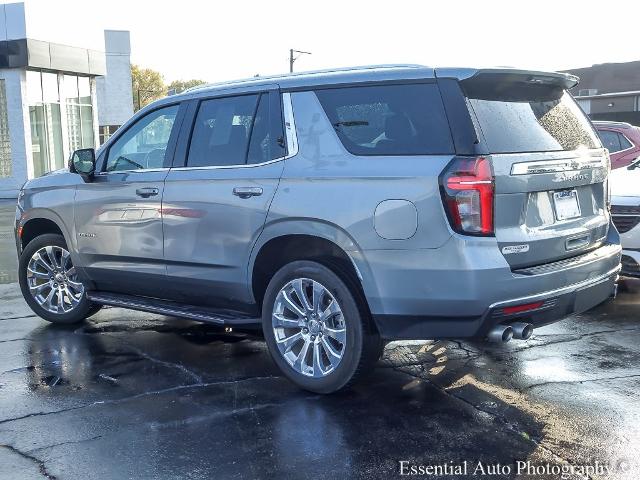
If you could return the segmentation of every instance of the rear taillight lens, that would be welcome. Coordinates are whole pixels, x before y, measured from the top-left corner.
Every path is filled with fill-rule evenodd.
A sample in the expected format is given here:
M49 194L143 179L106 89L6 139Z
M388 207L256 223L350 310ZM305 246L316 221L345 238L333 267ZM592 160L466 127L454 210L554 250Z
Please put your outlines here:
M494 234L494 180L490 160L485 157L455 157L440 177L441 192L445 209L452 227L456 232L469 235L490 236Z

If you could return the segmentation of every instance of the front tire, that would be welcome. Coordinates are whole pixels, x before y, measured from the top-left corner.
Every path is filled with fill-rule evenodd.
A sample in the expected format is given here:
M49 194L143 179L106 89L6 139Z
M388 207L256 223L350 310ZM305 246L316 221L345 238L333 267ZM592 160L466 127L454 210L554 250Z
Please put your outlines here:
M47 321L58 324L71 324L79 322L96 313L102 307L89 301L86 297L83 286L78 280L64 237L58 234L45 234L35 238L24 248L19 261L19 283L25 301L36 314Z
M380 340L376 334L369 332L365 310L342 279L326 266L313 261L295 261L284 266L273 276L267 288L263 304L262 320L263 332L271 356L286 377L302 388L317 393L331 393L352 385L360 376L368 371L379 355Z

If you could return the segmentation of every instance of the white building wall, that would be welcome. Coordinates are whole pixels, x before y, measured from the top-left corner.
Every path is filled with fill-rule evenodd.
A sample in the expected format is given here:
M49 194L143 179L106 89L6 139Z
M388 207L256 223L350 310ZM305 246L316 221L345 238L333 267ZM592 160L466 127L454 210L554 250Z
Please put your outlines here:
M15 198L19 190L26 180L33 176L32 165L31 139L29 113L26 101L26 80L25 71L21 69L0 69L0 78L4 79L7 99L7 110L11 144L12 169L10 177L0 178L0 198Z
M99 126L108 125L123 125L133 114L133 98L131 84L130 45L130 33L127 31L105 30L106 77L96 77L96 85L98 116L98 122Z

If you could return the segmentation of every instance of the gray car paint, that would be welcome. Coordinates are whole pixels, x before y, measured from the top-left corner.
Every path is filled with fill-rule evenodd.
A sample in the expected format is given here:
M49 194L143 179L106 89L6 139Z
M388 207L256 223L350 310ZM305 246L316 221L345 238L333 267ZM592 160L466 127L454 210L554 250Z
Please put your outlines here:
M594 206L588 219L561 226L561 230L528 229L529 237L513 225L527 203L526 195L538 189L550 190L561 177L510 178L507 170L513 163L530 159L526 156L513 156L496 168L496 192L502 209L496 211L496 238L467 237L453 232L448 223L439 193L438 177L453 156L356 157L345 151L313 92L303 90L318 85L433 78L437 75L465 78L477 71L470 69L435 70L418 65L292 75L276 80L282 90L290 91L300 152L291 158L255 168L209 169L164 169L116 174L89 184L69 171L28 181L16 221L23 226L30 218L48 218L58 224L70 246L74 263L89 282L99 280L105 269L117 275L108 278L107 285L132 273L139 276L140 287L156 293L172 288L174 282L195 286L204 280L224 296L246 303L254 302L251 286L253 265L262 245L282 235L302 234L322 237L340 246L354 264L373 315L436 316L482 316L492 304L544 294L571 285L602 277L612 285L619 259L619 250L583 266L527 277L514 273L511 267L548 254L552 260L561 254L557 236L590 234L589 248L604 242L609 220L596 190L581 191L581 200ZM198 89L160 101L139 111L120 131L124 131L149 110L168 103L214 96L268 90L275 80L267 78ZM385 236L376 232L374 222L376 207L389 199L414 205L418 221L411 236L404 233L412 228L406 215L398 215L397 222L385 218ZM109 223L97 213L124 208L142 214L132 222ZM529 251L534 256L505 258L499 247L524 242L541 242ZM256 186L266 189L262 196L246 200L231 195L234 186ZM160 187L160 194L152 199L133 199L137 185ZM186 209L204 212L200 219L150 212ZM606 172L595 169L589 178L569 185L583 187L601 182ZM615 230L611 228L607 242L618 243ZM502 202L504 195L514 195L519 201ZM535 158L551 158L553 154L533 154ZM93 233L96 237L77 237L81 233ZM100 149L104 152L117 136Z

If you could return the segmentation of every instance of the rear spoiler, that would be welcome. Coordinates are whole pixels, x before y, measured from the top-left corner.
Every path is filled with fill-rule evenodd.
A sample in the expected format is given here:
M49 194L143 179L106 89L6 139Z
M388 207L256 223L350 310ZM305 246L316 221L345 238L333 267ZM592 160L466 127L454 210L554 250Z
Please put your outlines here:
M575 87L579 81L579 77L567 73L557 72L547 72L531 70L523 70L508 68L474 69L439 68L434 70L437 78L454 78L464 83L477 82L481 83L508 82L536 85L540 86L547 85L551 87L561 88L565 90Z

